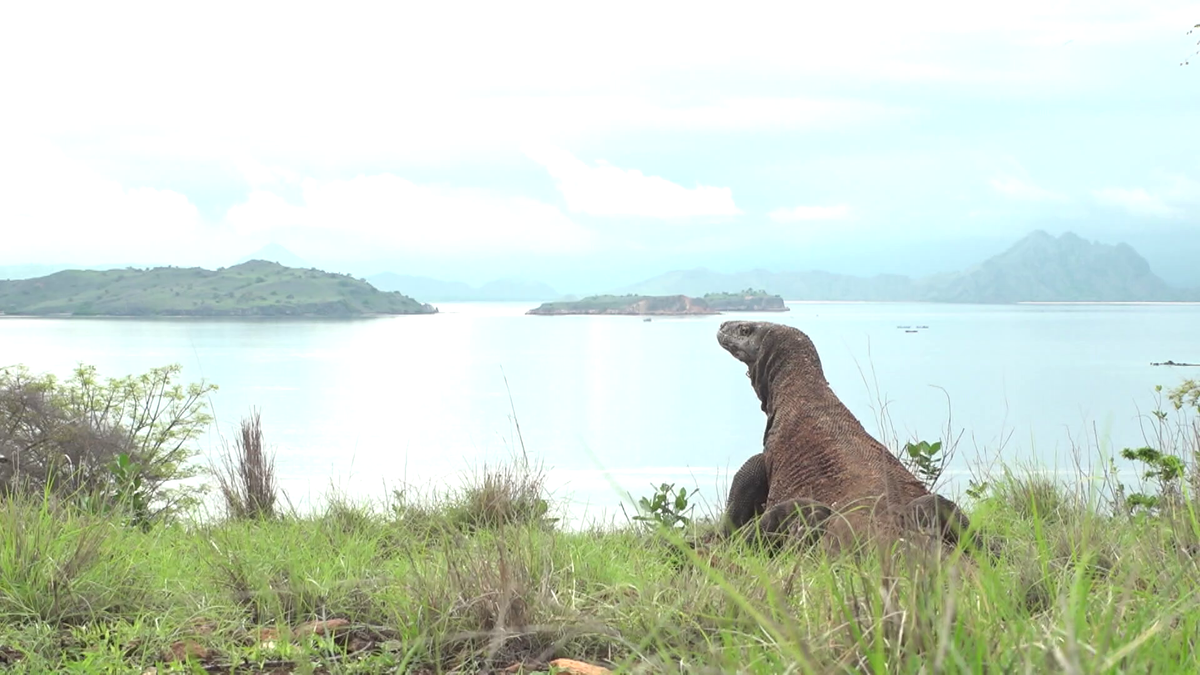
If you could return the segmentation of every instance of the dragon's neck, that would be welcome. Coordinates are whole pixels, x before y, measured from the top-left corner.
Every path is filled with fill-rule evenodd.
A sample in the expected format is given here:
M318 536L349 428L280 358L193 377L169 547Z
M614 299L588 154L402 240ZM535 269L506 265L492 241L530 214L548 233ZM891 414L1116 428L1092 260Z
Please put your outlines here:
M757 361L749 370L752 386L759 397L762 411L767 415L767 423L764 432L763 443L765 448L768 436L784 404L782 397L793 391L817 391L828 386L822 373L801 367L793 360L782 358L777 354ZM787 408L794 411L797 407L793 404Z

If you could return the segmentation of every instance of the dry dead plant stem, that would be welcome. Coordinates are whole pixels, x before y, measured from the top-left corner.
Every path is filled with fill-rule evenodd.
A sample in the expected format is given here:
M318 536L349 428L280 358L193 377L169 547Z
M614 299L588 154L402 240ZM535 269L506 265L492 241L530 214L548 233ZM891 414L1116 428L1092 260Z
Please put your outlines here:
M274 455L267 453L264 447L260 412L253 408L250 417L242 419L232 453L227 443L223 442L224 452L221 457L221 466L212 471L222 495L229 516L236 519L268 519L276 516L277 486L274 465Z

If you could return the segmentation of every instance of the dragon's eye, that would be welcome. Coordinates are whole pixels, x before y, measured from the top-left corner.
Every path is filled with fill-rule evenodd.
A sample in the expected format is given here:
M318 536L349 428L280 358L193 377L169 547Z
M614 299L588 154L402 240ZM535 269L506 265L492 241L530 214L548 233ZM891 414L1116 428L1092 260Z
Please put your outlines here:
M749 336L752 331L752 326L743 324L739 330L740 335L745 336Z

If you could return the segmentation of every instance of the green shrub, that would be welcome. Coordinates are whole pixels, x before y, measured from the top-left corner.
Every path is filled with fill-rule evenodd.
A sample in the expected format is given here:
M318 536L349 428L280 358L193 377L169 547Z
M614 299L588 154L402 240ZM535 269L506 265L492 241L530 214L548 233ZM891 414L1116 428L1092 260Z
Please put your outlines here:
M474 477L451 502L450 517L452 522L469 530L495 528L507 525L536 523L551 524L558 519L548 518L549 506L545 488L546 477L544 467L540 462L535 464L523 458L518 458L494 467L484 466L481 474Z
M195 502L196 488L168 487L171 482L196 476L199 470L190 463L198 451L192 444L210 421L203 398L217 387L201 383L184 386L174 382L182 368L177 364L153 369L142 375L100 380L94 367L81 365L64 381L52 375L33 375L21 365L0 370L0 454L9 460L0 466L0 494L39 495L48 491L59 497L70 497L95 509L121 508L140 526L153 518L168 515Z
M644 496L639 498L638 503L639 514L633 516L633 520L654 526L660 526L672 529L678 526L687 527L692 521L690 514L695 505L689 505L688 494L686 487L681 487L676 490L674 484L661 483L650 498Z

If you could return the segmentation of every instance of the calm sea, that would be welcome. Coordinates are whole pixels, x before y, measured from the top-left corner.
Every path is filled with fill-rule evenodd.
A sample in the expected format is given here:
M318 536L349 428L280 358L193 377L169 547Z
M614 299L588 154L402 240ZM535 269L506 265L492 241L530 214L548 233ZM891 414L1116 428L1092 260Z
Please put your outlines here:
M467 474L520 450L513 410L527 451L550 469L554 492L575 518L617 514L618 486L637 497L663 481L697 489L702 502L719 503L731 472L760 447L764 418L742 366L716 344L715 331L728 318L766 319L798 326L815 340L832 387L871 432L879 435L882 402L891 421L884 435L901 440L945 438L947 425L959 442L949 494L961 489L968 471L992 459L1033 460L1048 468L1070 469L1073 444L1088 451L1140 445L1156 384L1171 385L1199 369L1152 367L1150 361L1200 361L1200 305L1054 305L970 306L882 303L789 303L791 312L692 317L524 316L531 303L440 304L440 314L346 321L50 319L0 319L0 366L22 363L37 371L65 375L79 362L97 365L102 375L122 375L179 362L188 381L204 379L221 387L210 399L218 422L201 442L206 453L219 447L219 434L231 438L239 418L257 406L285 488L297 505L319 500L332 484L355 496L378 497L407 484L422 492L457 484Z

